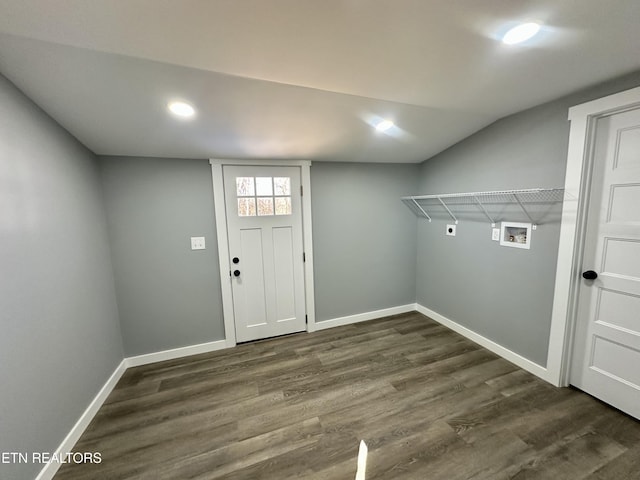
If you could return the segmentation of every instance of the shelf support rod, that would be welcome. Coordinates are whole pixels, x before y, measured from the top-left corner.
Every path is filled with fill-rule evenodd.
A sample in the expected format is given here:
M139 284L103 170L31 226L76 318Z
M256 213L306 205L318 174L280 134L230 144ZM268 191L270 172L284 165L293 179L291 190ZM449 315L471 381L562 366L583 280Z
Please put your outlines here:
M535 230L537 226L536 223L531 217L523 204L516 193L513 193L513 196L516 201L529 220L532 224L532 229L534 229Z
M491 223L492 227L495 227L495 222L488 212L484 206L477 197L477 196L474 195L473 197L474 199L482 210Z
M430 223L432 220L431 218L426 212L419 204L416 200L415 198L411 198L411 199L416 206L424 215L428 220Z
M442 198L438 196L438 199L442 205L447 211L454 221L455 224L458 224L458 220L457 219L442 199Z

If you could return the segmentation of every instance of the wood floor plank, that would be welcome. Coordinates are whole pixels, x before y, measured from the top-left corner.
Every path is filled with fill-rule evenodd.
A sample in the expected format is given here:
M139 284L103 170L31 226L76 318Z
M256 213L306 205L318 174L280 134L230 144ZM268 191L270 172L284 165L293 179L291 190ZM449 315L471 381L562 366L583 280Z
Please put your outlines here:
M128 369L73 449L103 454L101 464L64 464L55 476L55 480L124 479L146 480L193 479L341 480L354 478L359 440L364 439L369 447L367 479L466 480L535 479L640 480L640 422L571 387L558 389L415 311L342 327L243 344L234 348Z
M509 396L513 394L526 389L529 388L531 383L536 381L537 379L534 375L521 369L517 369L512 372L487 380L486 383L492 387L498 390L505 396Z
M454 448L448 448L445 455L438 455L420 458L415 465L400 474L396 472L393 478L400 480L417 479L421 478L436 479L465 480L473 478L492 478L494 471L510 463L512 458L522 452L526 451L529 447L511 432L500 432L477 444L471 445L465 442L456 443Z
M244 418L239 420L239 428L249 435L261 434L279 425L285 425L302 420L311 416L318 416L338 408L346 403L362 404L362 408L366 408L367 403L375 402L378 398L386 393L393 391L393 387L385 382L361 382L353 385L348 385L328 392L298 397L288 402L280 408L274 409L255 415L248 415Z
M240 401L226 403L222 406L211 405L201 401L195 405L188 400L150 409L149 410L143 402L138 409L122 416L104 416L99 413L89 426L83 437L92 438L97 438L129 431L133 435L140 429L150 425L160 424L183 417L196 417L212 426L228 423L233 418L242 418L272 409L275 405L279 405L284 398L283 392L279 391L263 395L253 396Z
M597 470L591 475L587 477L587 480L606 480L616 478L628 480L640 480L640 443L627 450L613 461L608 462Z
M223 446L221 448L185 457L177 461L160 464L151 471L133 478L137 480L148 479L164 480L176 478L178 474L180 478L207 479L220 478L232 472L244 469L268 459L296 449L302 446L317 443L317 439L321 434L321 427L317 417L299 422Z
M604 436L587 428L583 428L547 445L543 450L534 453L529 452L516 460L513 465L508 467L510 471L507 477L518 480L531 479L541 480L551 478L582 479L586 478L603 466L615 461L625 451L623 447ZM518 463L522 464L518 469Z

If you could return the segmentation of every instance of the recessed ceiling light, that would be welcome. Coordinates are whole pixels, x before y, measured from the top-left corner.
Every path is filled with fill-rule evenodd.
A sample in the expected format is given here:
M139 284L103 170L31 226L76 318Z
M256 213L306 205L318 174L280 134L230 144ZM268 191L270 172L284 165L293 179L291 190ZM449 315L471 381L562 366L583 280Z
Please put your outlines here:
M510 29L503 37L502 41L506 44L511 45L521 43L528 40L534 36L538 33L540 29L540 25L533 22L518 25Z
M383 120L378 123L377 123L375 127L377 131L382 132L386 131L393 127L394 125L393 121L387 120Z
M190 117L194 115L195 111L193 107L186 103L177 101L169 103L168 107L171 112L175 115L182 117Z

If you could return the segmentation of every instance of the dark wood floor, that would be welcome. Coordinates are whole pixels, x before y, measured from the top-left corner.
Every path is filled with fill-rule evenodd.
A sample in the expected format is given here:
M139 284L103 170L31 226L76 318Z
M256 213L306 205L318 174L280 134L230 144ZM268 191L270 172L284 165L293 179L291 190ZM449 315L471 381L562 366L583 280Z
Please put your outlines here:
M358 443L363 438L369 446L367 479L541 479L640 480L640 423L576 390L555 388L416 312L308 334L300 334L248 344L227 350L129 369L73 450L102 452L102 464L63 465L54 479L295 479L350 480L354 478Z

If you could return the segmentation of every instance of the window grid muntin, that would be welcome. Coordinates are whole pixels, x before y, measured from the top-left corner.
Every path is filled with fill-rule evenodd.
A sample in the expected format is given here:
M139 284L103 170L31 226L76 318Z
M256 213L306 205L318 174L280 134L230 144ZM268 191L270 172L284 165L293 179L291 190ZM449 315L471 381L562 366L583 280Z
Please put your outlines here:
M242 217L285 215L292 215L291 187L291 177L255 177L236 177L236 191L238 207L238 215Z

